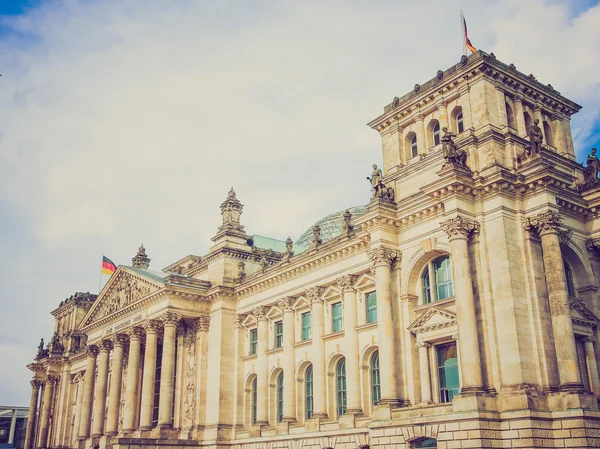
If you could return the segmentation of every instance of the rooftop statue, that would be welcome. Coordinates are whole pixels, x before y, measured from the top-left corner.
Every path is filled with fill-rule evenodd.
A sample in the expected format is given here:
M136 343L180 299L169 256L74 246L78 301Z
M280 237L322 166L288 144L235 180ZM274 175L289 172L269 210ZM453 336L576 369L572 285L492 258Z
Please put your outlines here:
M453 139L456 137L456 134L451 131L446 127L443 127L442 130L444 133L441 140L445 158L447 163L464 168L469 169L467 165L467 151L459 149Z
M583 170L584 182L580 187L580 190L587 190L596 187L600 184L600 180L598 176L600 168L600 161L597 155L597 149L593 147L587 159L587 167Z
M378 168L376 164L373 164L373 171L371 177L366 178L371 182L372 190L372 199L380 199L391 202L395 202L395 194L393 189L386 186L383 182L383 177L381 169Z
M530 140L530 147L528 156L532 156L540 153L542 145L543 138L543 134L541 129L538 125L540 120L535 119L533 125L530 126L528 135Z

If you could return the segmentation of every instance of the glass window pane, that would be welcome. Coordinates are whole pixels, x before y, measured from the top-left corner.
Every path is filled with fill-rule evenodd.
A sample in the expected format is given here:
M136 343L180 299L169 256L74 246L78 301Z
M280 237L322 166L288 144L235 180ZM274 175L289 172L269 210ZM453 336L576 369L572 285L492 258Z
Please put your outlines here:
M257 350L257 329L252 329L250 332L250 343L249 354L252 355L256 354Z
M277 380L277 418L278 422L281 422L283 417L283 372L282 372L278 375Z
M574 285L572 269L571 268L564 258L563 259L563 263L565 274L565 280L568 296L575 297L576 295L575 285Z
M437 442L435 439L431 438L423 438L414 442L412 446L414 448L437 448Z
M434 260L434 275L436 291L436 297L437 301L453 297L453 291L450 260L448 256L445 256Z
M410 143L411 149L411 153L412 157L414 157L418 155L418 151L417 140L416 136L413 136L411 139Z
M336 369L336 375L337 397L337 408L338 416L345 414L346 410L346 380L345 359L342 358L338 363Z
M439 123L433 126L433 142L434 146L436 146L440 144L440 127Z
M342 303L340 302L332 305L332 332L338 332L342 330L343 329L342 320Z
M371 358L371 375L372 397L372 404L375 405L381 398L380 372L379 369L379 358L378 351L376 351Z
M311 364L306 370L305 381L305 392L306 396L305 400L306 414L306 418L308 419L312 418L313 412L313 369Z
M462 133L464 130L463 118L463 114L461 110L456 116L457 127L458 133Z
M280 321L275 323L275 347L278 348L282 347L283 343L283 323Z
M255 378L252 383L251 400L252 411L251 412L251 419L253 426L256 422L257 412L257 379Z
M372 323L377 321L377 303L376 292L366 293L366 319L367 323Z
M421 277L422 288L423 304L427 304L431 302L431 292L430 283L429 270L430 269L426 268Z
M456 343L450 343L436 346L438 369L439 392L440 402L451 402L454 396L460 393L460 388L456 347Z
M302 339L303 341L310 340L311 338L311 312L307 312L302 314Z

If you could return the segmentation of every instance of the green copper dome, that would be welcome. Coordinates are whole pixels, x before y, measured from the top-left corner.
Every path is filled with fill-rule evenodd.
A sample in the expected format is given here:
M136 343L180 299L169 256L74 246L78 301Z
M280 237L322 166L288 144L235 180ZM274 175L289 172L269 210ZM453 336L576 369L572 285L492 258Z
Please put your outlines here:
M313 240L313 226L319 226L321 230L321 238L324 243L337 237L341 234L344 221L343 215L347 209L352 215L352 219L367 213L367 206L356 206L331 214L320 220L311 226L296 240L295 244L308 248Z

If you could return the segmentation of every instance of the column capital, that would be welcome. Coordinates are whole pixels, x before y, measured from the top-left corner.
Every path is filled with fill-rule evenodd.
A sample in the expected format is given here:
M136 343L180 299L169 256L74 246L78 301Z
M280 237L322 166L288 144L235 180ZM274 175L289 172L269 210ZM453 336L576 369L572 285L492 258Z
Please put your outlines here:
M59 380L59 376L57 375L47 375L46 379L44 381L45 384L57 384Z
M130 341L135 340L141 340L141 339L144 335L144 329L140 327L136 326L136 327L129 328L126 332L127 336L128 336Z
M149 320L145 322L144 321L143 327L147 335L148 333L156 334L160 331L161 327L160 322L156 320Z
M42 384L42 382L38 380L31 380L30 383L32 387L32 389L36 389L36 390L40 388Z
M164 326L177 326L181 319L181 316L177 314L171 312L167 312L160 316L161 321L163 322Z
M106 340L102 340L99 345L99 351L102 352L108 352L113 348L113 344L111 340L109 339L104 339Z
M423 340L417 340L416 345L417 348L427 348L431 346L431 344Z
M323 296L324 289L323 287L317 286L316 287L312 287L306 290L305 293L306 295L312 303L316 302L323 301L322 294Z
M252 308L252 313L255 317L257 321L266 321L266 311L267 313L266 307L262 306L258 306L253 309Z
M592 336L588 336L590 335L581 337L581 341L585 342L589 342L593 343L595 342L595 338Z
M284 297L286 298L279 299L277 303L280 308L281 308L282 312L293 312L293 305L295 301L295 298L291 297Z
M424 121L424 115L420 113L413 115L415 122Z
M237 328L242 328L243 326L242 322L246 319L247 315L245 314L236 314L236 316L234 318L234 326Z
M515 94L512 98L513 102L520 102L521 104L522 100L522 96L518 94Z
M126 334L120 333L121 334L116 334L110 338L111 344L112 342L113 347L117 347L119 346L121 347L128 342L128 338Z
M358 276L352 275L346 275L339 277L336 281L342 292L343 293L344 293L349 290L355 291L354 287L353 287L356 281L357 277Z
M194 332L205 332L209 330L210 322L210 318L207 316L200 316L195 320L191 323L191 327Z
M99 353L99 349L97 345L87 345L85 351L87 356L96 357L98 354Z
M440 227L447 234L450 241L459 238L466 239L479 232L480 226L476 220L465 218L461 216L456 217L440 223Z
M540 236L549 233L554 233L558 234L565 219L559 213L552 211L547 211L526 219L525 227L529 232L534 231L540 235Z
M391 266L394 261L398 258L399 260L401 253L398 251L384 246L380 246L367 251L367 256L372 262L374 267L381 266Z

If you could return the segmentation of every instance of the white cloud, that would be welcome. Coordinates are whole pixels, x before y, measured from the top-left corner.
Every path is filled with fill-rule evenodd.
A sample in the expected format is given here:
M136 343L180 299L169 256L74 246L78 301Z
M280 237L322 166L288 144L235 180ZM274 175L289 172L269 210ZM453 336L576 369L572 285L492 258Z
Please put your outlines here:
M219 221L219 205L232 184L245 206L243 220L249 232L282 238L299 236L310 224L330 212L367 202L370 164L381 160L379 136L364 124L381 113L383 105L456 62L461 54L458 6L466 11L472 42L530 73L588 107L573 122L579 145L585 143L597 122L598 78L599 7L592 7L576 18L570 17L567 2L517 1L474 2L435 1L419 4L407 1L357 2L259 2L117 1L89 2L68 0L47 2L26 16L4 22L18 32L0 36L0 58L3 62L0 95L0 200L4 216L0 228L2 302L0 356L7 357L6 337L28 347L27 360L34 355L39 336L50 337L52 321L47 312L76 290L96 291L100 255L103 251L118 263L128 263L141 241L146 245L154 268L162 268L183 255L205 253ZM0 394L0 403L28 403L27 371L18 359L9 371L0 369L0 384L11 386Z

